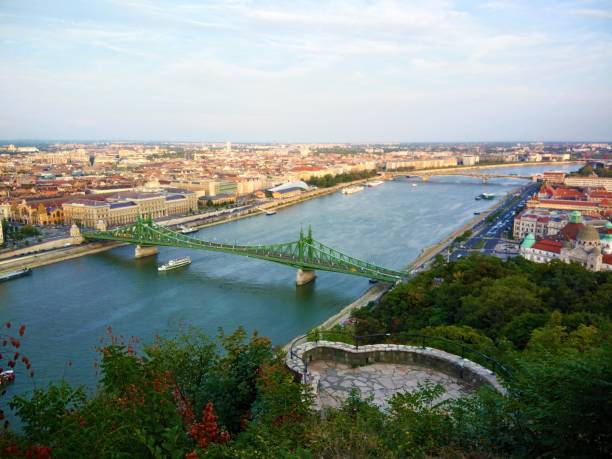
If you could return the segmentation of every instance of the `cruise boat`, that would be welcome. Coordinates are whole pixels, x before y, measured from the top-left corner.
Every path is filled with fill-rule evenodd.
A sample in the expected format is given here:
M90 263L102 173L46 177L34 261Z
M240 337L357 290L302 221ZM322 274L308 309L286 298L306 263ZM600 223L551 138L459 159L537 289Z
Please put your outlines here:
M366 184L367 187L375 187L383 184L385 182L378 180L374 181L368 182Z
M158 271L161 272L179 268L191 264L192 260L188 256L183 258L171 260L169 262L158 267Z
M198 228L194 227L189 227L182 225L179 228L181 233L184 234L188 234L193 233L198 231Z
M0 273L0 282L6 281L25 276L32 274L32 270L29 268L24 268L22 269L21 269Z
M341 192L346 195L353 194L364 190L362 186L351 186L349 187L343 188Z
M271 216L276 214L277 212L274 210L266 210L265 213L267 216Z
M417 184L416 183L412 183L411 186L413 187L417 187Z

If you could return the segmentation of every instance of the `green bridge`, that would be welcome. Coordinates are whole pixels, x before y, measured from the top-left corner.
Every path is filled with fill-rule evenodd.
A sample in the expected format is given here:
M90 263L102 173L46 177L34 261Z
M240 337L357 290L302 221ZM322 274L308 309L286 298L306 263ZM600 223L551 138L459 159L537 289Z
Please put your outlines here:
M103 231L84 231L83 236L89 240L117 241L136 245L136 257L157 254L156 246L168 246L213 251L233 254L270 261L293 267L298 269L296 281L296 285L303 285L315 279L315 270L321 270L355 275L386 282L395 282L410 277L407 272L384 268L350 256L329 247L313 239L310 227L307 236L301 231L298 241L267 245L244 245L220 243L201 240L157 225L150 219L139 218L134 224Z

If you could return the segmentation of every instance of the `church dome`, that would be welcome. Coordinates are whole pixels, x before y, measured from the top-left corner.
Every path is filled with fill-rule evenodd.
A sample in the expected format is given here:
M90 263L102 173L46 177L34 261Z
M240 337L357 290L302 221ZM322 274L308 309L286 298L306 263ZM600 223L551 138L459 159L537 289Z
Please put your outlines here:
M580 230L577 236L577 241L584 242L596 242L600 240L599 234L593 225L584 225Z
M528 233L521 244L521 248L530 248L534 245L536 241L535 236L533 233Z
M581 223L582 221L582 217L580 212L575 210L570 213L570 217L569 219L570 223Z
M608 229L612 228L612 222L608 221L605 225L605 228Z

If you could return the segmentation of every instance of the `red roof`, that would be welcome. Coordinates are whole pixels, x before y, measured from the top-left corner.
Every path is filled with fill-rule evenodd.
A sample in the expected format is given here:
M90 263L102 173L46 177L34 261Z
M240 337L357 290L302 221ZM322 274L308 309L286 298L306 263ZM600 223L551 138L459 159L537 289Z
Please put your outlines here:
M598 207L600 203L589 201L577 201L567 200L547 199L543 199L538 202L545 204L565 204L569 206L579 206Z
M562 243L556 241L544 239L536 242L532 247L534 249L555 253L559 254L562 247Z

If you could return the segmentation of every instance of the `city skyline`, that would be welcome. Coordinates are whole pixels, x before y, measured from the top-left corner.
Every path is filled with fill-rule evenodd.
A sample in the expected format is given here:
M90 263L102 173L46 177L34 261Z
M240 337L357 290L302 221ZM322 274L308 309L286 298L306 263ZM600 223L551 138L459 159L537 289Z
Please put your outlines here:
M0 5L0 54L5 68L0 74L0 100L6 108L0 118L0 139L51 139L201 142L230 140L237 143L347 143L610 140L612 90L608 81L612 64L611 4L599 1L539 2L429 2L426 6L403 2L328 2L324 6L304 1L289 7L273 2L116 1L82 2L74 0L52 5L37 1L7 2Z

